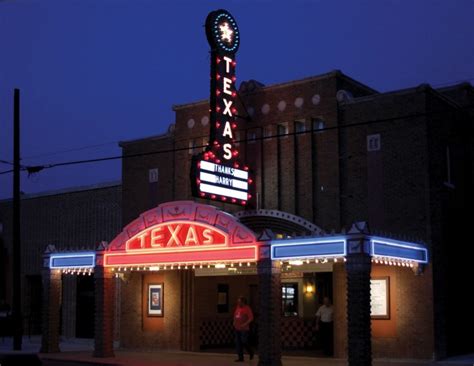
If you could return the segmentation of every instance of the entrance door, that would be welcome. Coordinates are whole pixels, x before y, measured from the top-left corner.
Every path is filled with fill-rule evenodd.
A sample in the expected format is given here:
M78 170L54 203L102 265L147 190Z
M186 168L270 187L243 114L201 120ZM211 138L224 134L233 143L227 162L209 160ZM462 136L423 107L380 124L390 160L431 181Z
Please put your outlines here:
M76 337L81 338L94 338L94 320L95 316L94 305L94 280L93 276L77 276L77 291L76 314Z

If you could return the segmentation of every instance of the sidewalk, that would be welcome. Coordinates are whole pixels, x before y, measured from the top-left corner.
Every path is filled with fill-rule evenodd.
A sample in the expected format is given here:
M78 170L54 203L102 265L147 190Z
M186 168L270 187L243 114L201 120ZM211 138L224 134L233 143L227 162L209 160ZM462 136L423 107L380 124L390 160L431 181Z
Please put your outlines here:
M93 340L85 339L69 339L61 342L60 347L62 352L49 354L38 354L45 365L102 365L109 366L113 365L128 366L221 366L239 365L234 362L235 354L173 351L115 350L115 358L92 358ZM441 366L472 366L474 362L474 354L461 356L435 362L428 360L412 360L378 359L373 361L373 366L422 366L426 365ZM307 366L311 365L326 366L347 366L347 359L334 359L310 357L283 356L283 366ZM40 346L40 337L24 337L22 353L38 353ZM6 338L2 343L0 338L0 353L11 353L12 338ZM251 361L247 359L242 365L258 365L258 355Z

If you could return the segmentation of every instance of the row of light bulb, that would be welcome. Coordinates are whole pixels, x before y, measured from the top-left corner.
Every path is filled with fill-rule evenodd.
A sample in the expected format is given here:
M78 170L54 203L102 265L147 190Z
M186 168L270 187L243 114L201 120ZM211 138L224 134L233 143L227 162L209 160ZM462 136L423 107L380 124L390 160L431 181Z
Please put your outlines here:
M238 263L226 263L204 264L177 264L149 266L143 266L131 267L127 266L123 267L115 267L111 270L117 272L138 271L157 271L161 270L188 269L194 269L213 268L218 269L238 267L251 267L251 262L244 263L240 262Z
M62 269L61 272L62 274L81 275L92 275L92 268L69 268L67 269Z
M280 262L281 265L287 264L291 266L300 266L304 264L309 264L313 263L318 264L323 264L332 262L335 263L341 262L345 262L348 260L344 257L336 257L332 258L300 259L295 260L283 261ZM381 264L393 266L405 267L409 267L413 268L415 263L408 261L398 260L391 258L372 258L371 262L375 264Z
M371 262L377 264L382 264L391 266L408 267L412 268L414 267L414 263L412 262L397 260L392 259L394 258L372 258Z
M311 263L317 264L321 264L330 263L331 261L335 263L342 262L346 262L346 258L342 257L335 257L333 258L325 258L307 259L303 259L291 260L284 262L285 261L280 261L281 266L282 265L287 264L295 266L300 266L304 264L313 264Z

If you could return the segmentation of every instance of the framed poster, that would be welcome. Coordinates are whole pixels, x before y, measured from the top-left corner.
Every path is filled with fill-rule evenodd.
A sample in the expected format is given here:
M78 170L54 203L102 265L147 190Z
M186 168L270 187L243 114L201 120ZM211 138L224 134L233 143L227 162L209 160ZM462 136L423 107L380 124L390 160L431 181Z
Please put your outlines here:
M377 277L371 279L370 283L371 297L371 319L390 319L390 288L389 277Z
M155 316L162 317L164 309L163 308L164 291L163 286L163 282L158 284L148 284L147 308L147 316Z

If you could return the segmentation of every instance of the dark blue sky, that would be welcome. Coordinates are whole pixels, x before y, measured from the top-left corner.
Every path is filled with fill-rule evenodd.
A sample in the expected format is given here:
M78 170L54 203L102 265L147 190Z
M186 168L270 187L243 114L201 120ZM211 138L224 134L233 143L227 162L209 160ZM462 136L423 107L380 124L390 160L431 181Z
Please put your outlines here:
M209 74L208 46L203 27L207 12L224 7L234 15L240 27L242 43L237 56L239 80L254 79L269 84L315 75L338 69L380 91L404 88L427 82L434 86L462 80L472 81L474 77L474 48L472 24L474 17L474 1L470 0L276 1L240 1L76 0L48 0L26 1L2 0L0 4L0 160L12 160L12 89L21 88L22 118L22 147L23 165L43 164L121 154L116 142L163 133L174 119L172 105L208 98ZM120 161L45 170L33 178L22 174L22 191L29 193L120 179ZM0 198L11 197L11 174L0 175ZM0 172L11 167L0 163Z

